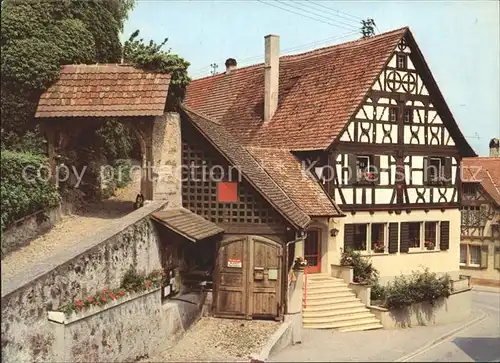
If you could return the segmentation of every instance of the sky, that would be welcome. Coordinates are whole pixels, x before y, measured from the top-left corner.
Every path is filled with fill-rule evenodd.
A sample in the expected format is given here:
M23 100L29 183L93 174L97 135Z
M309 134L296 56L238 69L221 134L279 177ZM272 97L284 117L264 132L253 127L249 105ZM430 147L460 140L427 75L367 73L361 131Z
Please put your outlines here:
M500 137L500 23L499 2L491 0L427 1L410 0L404 1L338 1L316 0L312 1L262 0L176 0L137 0L137 5L130 13L122 35L124 41L136 29L140 29L140 37L160 42L168 38L166 48L190 61L189 75L194 79L210 75L212 63L217 63L217 72L223 72L225 59L232 57L238 61L238 67L262 62L264 57L264 35L275 34L280 36L281 54L294 54L359 38L360 19L373 18L377 26L376 33L409 26L447 103L467 140L480 156L488 156L488 142L493 137Z

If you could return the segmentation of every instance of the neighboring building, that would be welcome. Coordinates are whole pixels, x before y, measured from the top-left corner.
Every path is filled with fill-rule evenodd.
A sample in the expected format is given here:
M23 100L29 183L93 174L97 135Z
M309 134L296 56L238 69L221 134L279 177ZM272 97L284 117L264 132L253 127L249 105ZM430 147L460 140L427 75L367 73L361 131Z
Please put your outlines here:
M493 139L490 143L490 157L463 158L463 170L462 219L461 230L460 267L463 274L472 276L473 283L500 286L500 172L499 139Z
M370 255L384 282L401 273L408 273L423 265L438 273L459 274L460 212L461 194L460 165L462 157L476 156L459 129L409 29L403 28L366 39L350 42L297 55L279 57L279 37L266 36L266 63L240 68L233 66L222 74L195 80L189 85L185 102L186 108L205 120L197 128L203 133L204 129L217 129L225 133L212 143L217 150L224 149L220 144L231 140L240 148L249 153L285 194L311 218L305 243L295 243L295 255L305 255L310 273L330 273L332 264L339 264L342 250L349 247ZM187 191L190 186L185 184L184 207L208 217L221 211L202 206L201 195ZM333 219L318 208L319 194L334 200L347 216ZM300 181L302 164L314 171L315 183ZM245 210L234 210L231 218L247 223Z

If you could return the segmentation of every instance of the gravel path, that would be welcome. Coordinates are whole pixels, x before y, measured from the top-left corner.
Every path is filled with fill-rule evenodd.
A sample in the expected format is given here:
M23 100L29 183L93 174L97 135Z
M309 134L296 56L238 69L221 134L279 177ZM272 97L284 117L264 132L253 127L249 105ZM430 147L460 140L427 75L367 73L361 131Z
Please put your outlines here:
M163 352L153 357L147 358L142 362L198 362L202 361L221 362L248 362L252 353L259 353L270 337L279 327L281 323L272 321L252 320L222 319L209 317L204 317L188 330L184 336L174 347Z
M134 210L133 205L138 192L140 191L140 172L134 173L132 182L126 187L117 191L116 195L106 200L84 207L75 214L64 216L61 221L45 234L33 240L30 244L19 249L4 257L1 262L2 272L2 282L22 272L26 264L35 264L42 261L55 254L64 248L70 247L77 244L82 239L88 235L107 225L110 219L120 218Z

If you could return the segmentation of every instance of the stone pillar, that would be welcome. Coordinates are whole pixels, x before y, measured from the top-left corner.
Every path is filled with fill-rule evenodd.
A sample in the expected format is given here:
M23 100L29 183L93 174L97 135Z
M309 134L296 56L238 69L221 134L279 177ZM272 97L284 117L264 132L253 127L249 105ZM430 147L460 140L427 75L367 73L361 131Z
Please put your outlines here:
M165 113L164 115L156 117L154 121L152 135L152 149L153 173L152 200L169 200L168 208L182 207L181 159L182 148L181 137L181 121L178 113Z
M56 182L56 169L57 165L56 156L57 156L56 149L56 143L57 143L55 130L47 127L44 131L45 131L45 135L47 140L47 148L48 158L51 175L50 181L55 184Z

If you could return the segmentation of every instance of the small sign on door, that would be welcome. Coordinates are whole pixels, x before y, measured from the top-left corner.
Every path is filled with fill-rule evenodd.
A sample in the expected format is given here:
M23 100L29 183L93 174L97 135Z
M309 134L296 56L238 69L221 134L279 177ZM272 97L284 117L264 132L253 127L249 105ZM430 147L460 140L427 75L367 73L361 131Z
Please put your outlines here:
M229 258L227 263L227 267L240 268L242 268L242 263L241 259L239 259Z

